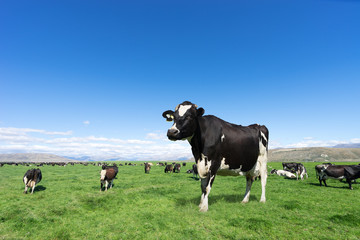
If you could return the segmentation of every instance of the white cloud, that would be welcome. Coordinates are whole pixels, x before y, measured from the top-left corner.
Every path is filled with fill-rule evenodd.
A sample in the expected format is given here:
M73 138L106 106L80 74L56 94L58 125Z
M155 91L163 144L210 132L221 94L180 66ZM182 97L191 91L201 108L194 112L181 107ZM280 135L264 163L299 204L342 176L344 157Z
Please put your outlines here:
M128 139L110 138L99 136L89 136L81 137L73 136L71 131L64 132L50 131L26 128L0 128L0 153L16 153L20 152L33 153L43 153L56 154L61 156L78 157L88 156L96 160L117 159L130 160L166 160L187 159L192 158L191 147L187 141L178 141L174 142L167 139L166 134L156 131L146 134L143 139ZM288 144L283 144L278 140L271 140L269 143L269 149L280 148L320 147L334 146L338 144L360 143L360 138L356 138L346 141L331 140L327 141L316 140L312 137L306 137L301 141Z
M90 121L89 120L85 120L84 122L83 120L83 124L87 126L88 125L90 125Z
M70 135L71 131L65 132L53 132L37 129L15 128L0 128L0 153L14 153L21 152L32 153L30 152L56 154L62 156L76 157L89 156L94 159L103 160L112 158L142 160L175 160L179 158L191 158L191 148L187 142L177 142L163 141L167 136L163 137L159 134L147 134L144 140L140 139L127 139L110 138L94 136L78 137L65 135ZM61 137L55 135L62 135Z

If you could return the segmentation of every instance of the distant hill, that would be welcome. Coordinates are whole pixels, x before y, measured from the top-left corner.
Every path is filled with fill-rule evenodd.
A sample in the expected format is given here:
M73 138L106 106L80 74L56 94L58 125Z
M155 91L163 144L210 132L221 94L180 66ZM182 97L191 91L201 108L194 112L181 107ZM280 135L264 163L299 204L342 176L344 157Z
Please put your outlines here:
M273 149L269 151L269 161L297 162L305 161L328 162L355 161L360 162L360 148L321 148L315 147L313 148L304 148L282 149Z
M0 162L78 162L67 158L51 154L33 153L17 153L15 154L0 154Z
M360 143L354 143L352 144L339 144L333 147L336 148L360 148Z

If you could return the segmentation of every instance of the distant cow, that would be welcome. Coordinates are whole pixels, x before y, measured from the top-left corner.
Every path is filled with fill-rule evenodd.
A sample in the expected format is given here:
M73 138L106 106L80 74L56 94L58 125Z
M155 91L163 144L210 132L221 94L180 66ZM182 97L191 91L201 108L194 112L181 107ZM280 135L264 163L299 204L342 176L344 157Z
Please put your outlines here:
M170 174L173 170L173 165L166 165L164 171L166 173L170 172Z
M193 178L198 178L199 177L198 174L197 165L195 164L192 165L193 174Z
M104 165L103 167L102 165L102 171L101 169L100 176L101 186L100 190L101 192L105 183L105 191L107 191L108 187L111 188L112 188L113 184L113 180L114 180L118 172L118 168L116 165L114 166L109 167Z
M201 179L201 189L202 193L199 207L202 212L208 211L208 198L216 175L245 175L247 180L245 195L242 202L245 203L249 201L251 187L255 177L261 175L261 182L262 192L260 202L266 202L265 189L267 177L267 158L269 133L267 128L262 125L254 124L247 126L243 126L230 123L212 115L203 116L205 110L188 101L186 101L176 106L175 111L169 110L165 111L162 116L168 121L173 121L174 123L167 133L169 140L186 140L190 143L192 152L196 163L199 175Z
M178 174L180 172L181 166L180 164L175 164L173 168L173 172L177 172Z
M145 165L144 169L145 167L145 173L149 173L151 168L151 165L148 163L143 164Z
M287 163L283 162L282 164L283 166L283 170L288 171L289 171L296 174L296 179L298 180L299 175L302 181L303 180L305 175L308 179L308 175L306 169L302 163L297 163L293 162Z
M356 179L360 177L360 166L358 165L335 165L321 164L315 166L316 174L317 175L319 180L320 186L322 186L322 181L327 188L326 180L330 178L333 179L339 180L346 179L347 183L349 184L349 188L352 189L351 182L351 181Z
M32 188L31 193L32 194L33 194L35 187L36 184L40 182L42 178L42 174L40 169L39 168L37 169L31 169L26 172L23 178L23 181L25 185L25 188L24 193L27 194L28 188Z
M296 178L296 175L288 171L284 170L278 170L274 169L269 173L274 174L276 174L280 176L283 176L289 178Z

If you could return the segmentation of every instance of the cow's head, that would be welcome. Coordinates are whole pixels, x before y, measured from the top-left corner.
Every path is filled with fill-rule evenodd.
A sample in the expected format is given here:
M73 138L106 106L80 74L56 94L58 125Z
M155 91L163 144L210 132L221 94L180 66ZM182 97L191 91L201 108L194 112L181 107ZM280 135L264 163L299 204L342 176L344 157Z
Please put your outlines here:
M168 130L167 135L170 140L184 140L188 138L193 136L197 127L198 123L197 122L197 118L202 116L204 113L204 109L202 108L197 109L197 105L191 103L191 102L186 101L176 106L175 111L170 110L163 112L163 117L168 121L174 121L173 126Z

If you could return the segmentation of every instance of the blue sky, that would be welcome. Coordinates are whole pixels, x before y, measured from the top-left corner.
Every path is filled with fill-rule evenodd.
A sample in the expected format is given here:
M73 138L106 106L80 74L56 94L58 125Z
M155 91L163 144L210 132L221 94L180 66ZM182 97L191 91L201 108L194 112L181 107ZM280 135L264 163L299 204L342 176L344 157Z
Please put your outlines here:
M188 100L204 108L206 114L215 115L227 121L243 125L255 123L264 124L270 129L270 148L285 147L328 146L344 143L360 142L359 118L360 70L360 1L319 0L279 1L247 1L0 1L0 153L31 152L43 152L69 156L87 155L99 158L119 157L126 159L174 159L191 157L190 146L185 142L171 142L166 139L166 130L172 126L161 117L162 112L172 108L183 101Z

